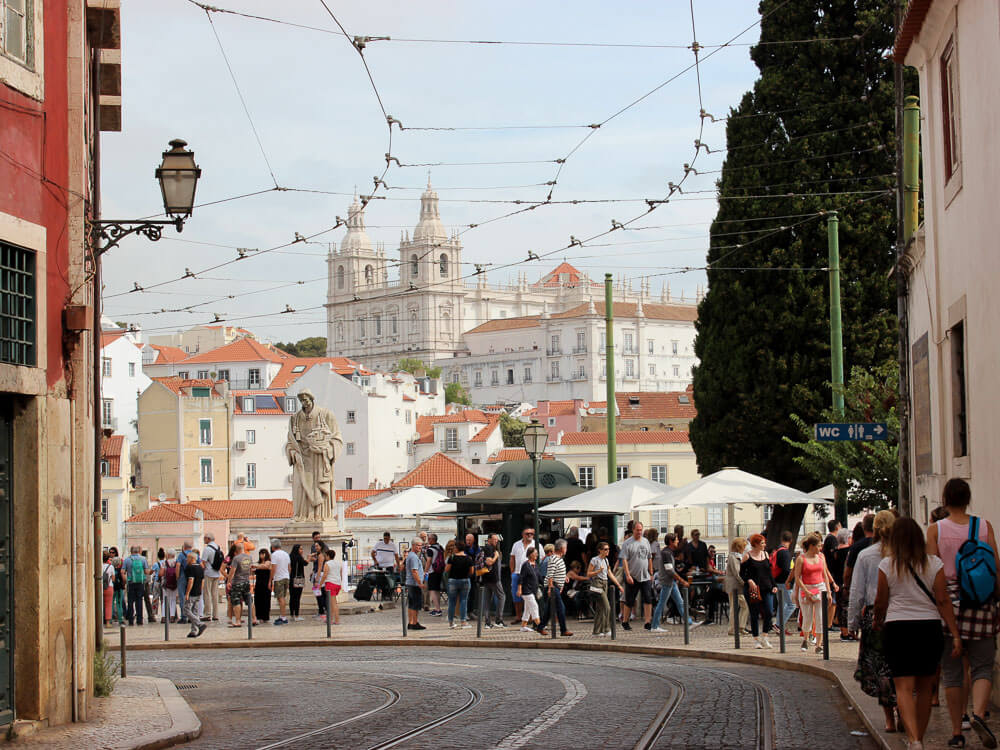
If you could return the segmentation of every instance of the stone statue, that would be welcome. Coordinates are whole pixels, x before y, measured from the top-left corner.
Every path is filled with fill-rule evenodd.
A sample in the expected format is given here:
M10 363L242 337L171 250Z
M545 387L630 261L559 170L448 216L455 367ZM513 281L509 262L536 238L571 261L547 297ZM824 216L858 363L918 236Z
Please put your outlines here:
M334 474L333 466L343 447L343 439L336 419L328 409L316 406L314 394L307 389L296 395L302 408L289 419L289 427L285 451L292 470L293 515L295 520L323 521L336 519L336 502L333 484Z

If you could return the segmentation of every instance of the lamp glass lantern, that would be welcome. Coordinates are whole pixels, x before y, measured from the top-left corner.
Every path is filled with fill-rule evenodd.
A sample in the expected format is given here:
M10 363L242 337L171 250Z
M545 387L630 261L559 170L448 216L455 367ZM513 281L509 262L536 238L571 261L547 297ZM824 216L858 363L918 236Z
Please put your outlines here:
M532 420L532 423L525 428L523 435L524 446L529 458L533 461L540 459L546 448L548 436L547 431L537 420Z
M193 152L186 149L187 142L180 139L170 140L171 149L164 152L161 164L156 170L155 175L161 186L165 213L175 219L183 219L189 217L193 210L197 182L201 174L201 169L195 164Z

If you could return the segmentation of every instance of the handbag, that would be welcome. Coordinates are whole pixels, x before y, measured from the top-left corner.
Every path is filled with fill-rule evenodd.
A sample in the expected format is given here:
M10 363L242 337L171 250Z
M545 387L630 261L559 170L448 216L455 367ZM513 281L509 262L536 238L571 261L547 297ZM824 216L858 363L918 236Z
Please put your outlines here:
M749 588L749 597L751 602L761 602L761 597L759 587L754 588Z
M292 586L296 588L304 588L305 584L305 580L304 576L297 576L292 579Z

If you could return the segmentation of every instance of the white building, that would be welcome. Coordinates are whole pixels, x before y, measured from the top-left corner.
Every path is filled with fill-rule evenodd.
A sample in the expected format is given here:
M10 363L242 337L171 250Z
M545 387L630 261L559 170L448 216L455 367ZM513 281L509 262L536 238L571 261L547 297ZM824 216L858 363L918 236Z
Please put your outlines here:
M484 272L471 281L462 265L462 245L456 233L447 231L440 218L438 197L429 184L421 199L420 217L411 237L406 231L401 236L397 260L387 259L384 246L374 247L365 230L363 209L356 199L348 211L348 231L339 248L332 244L328 257L327 354L357 358L377 370L389 369L401 357L416 357L428 362L465 353L468 347L462 333L492 320L562 312L604 298L604 287L564 262L530 285L524 273L512 284L490 285ZM614 298L627 303L654 303L647 280L634 293L629 282L619 279ZM667 286L658 301L693 308L697 300L672 300Z
M578 305L562 312L492 320L465 332L464 339L469 353L436 360L445 382L460 382L468 389L474 403L582 399L586 401L603 399L606 393L604 301ZM695 363L694 348L696 309L693 305L614 302L615 388L630 391L683 391L691 381L691 370Z
M143 371L141 345L131 333L117 327L116 329L102 331L101 367L102 427L123 434L131 444L138 440L137 416L138 395L149 386L151 380Z
M479 409L459 409L445 415L419 417L416 426L418 436L414 443L414 450L410 467L414 468L437 453L443 453L456 462L482 476L491 478L496 466L489 464L489 458L503 447L499 416L487 414Z
M911 364L911 464L913 515L926 523L929 511L940 502L942 486L950 477L963 477L972 484L974 512L997 525L1000 521L1000 504L995 495L1000 482L1000 409L995 396L1000 360L997 332L1000 327L1000 299L995 288L1000 271L996 244L1000 222L996 208L996 185L1000 164L995 138L1000 130L1000 104L995 72L1000 69L1000 7L995 0L931 0L910 3L895 45L895 57L918 70L920 82L920 117L923 188L923 222L900 264L908 275L909 337Z
M239 390L232 392L233 403L232 414L231 476L234 484L230 491L232 499L292 498L291 472L284 450L287 437L289 416L298 410L297 399L287 396L284 390L253 391Z
M271 346L262 344L249 336L243 336L223 346L198 353L180 360L175 358L176 350L168 347L149 347L159 355L156 360L144 367L150 377L166 377L175 376L183 379L216 380L226 380L232 389L255 390L268 388L272 380L276 377L282 366L291 356Z
M347 378L329 363L319 363L310 367L286 388L287 397L293 398L304 389L312 390L318 404L331 410L338 421L344 441L344 449L337 461L335 471L335 484L338 489L359 489L389 487L395 479L407 472L411 466L418 417L433 414L443 414L445 407L443 390L437 388L436 381L417 378L407 373L377 373L360 370Z

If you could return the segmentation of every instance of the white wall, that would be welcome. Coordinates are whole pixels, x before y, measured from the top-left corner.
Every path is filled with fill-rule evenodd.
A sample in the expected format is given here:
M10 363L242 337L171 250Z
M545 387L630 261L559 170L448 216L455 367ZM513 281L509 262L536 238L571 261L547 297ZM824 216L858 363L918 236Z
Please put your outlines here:
M151 381L149 377L143 373L141 351L127 334L119 337L101 350L102 359L107 358L111 360L111 377L102 377L102 399L113 401L112 410L113 428L115 432L125 435L129 442L134 443L138 440L137 424L138 402L138 395L148 387ZM130 375L130 364L134 373Z
M272 498L293 498L289 476L291 472L284 450L287 434L289 415L235 414L233 418L232 434L230 443L233 485L231 491L233 499ZM254 463L256 468L256 488L237 485L237 477L246 477L248 463ZM245 450L237 450L234 445L239 441L246 441L246 430L255 430L255 444L247 442Z

